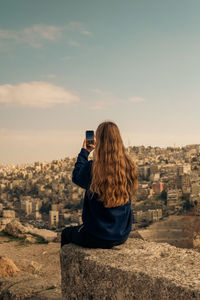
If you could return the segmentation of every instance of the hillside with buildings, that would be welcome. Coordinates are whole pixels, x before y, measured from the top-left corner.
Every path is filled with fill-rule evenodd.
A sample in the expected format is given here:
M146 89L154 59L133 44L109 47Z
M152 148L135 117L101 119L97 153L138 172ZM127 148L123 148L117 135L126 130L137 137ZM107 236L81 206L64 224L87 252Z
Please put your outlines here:
M36 162L32 164L5 166L0 166L0 226L5 226L11 219L16 218L23 222L27 222L39 228L49 228L59 231L66 225L71 224L80 224L81 220L81 209L84 190L73 184L71 178L76 158L66 158L59 160L54 160L48 163ZM136 199L132 204L135 227L143 227L170 215L180 215L194 206L198 207L200 203L200 145L188 145L184 147L166 147L168 148L136 146L127 148L127 152L135 161L137 166L139 177L139 184Z

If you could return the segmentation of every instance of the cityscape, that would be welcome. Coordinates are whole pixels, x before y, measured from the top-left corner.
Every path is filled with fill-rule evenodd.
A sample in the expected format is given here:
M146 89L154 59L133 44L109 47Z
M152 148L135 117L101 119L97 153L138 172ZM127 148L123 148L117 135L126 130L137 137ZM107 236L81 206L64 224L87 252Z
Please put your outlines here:
M17 165L2 165L0 171L0 224L2 228L13 219L18 218L21 222L26 222L40 228L44 228L59 231L67 225L76 225L82 223L81 214L82 202L84 195L84 190L73 183L71 179L76 157L72 158L66 158L45 163L41 162L36 162L31 164ZM182 146L162 148L158 147L130 146L126 148L127 152L135 161L138 171L139 182L137 193L132 201L132 207L134 219L133 226L138 228L143 227L170 215L181 215L188 211L195 206L198 212L200 204L200 144ZM92 159L92 153L89 158Z

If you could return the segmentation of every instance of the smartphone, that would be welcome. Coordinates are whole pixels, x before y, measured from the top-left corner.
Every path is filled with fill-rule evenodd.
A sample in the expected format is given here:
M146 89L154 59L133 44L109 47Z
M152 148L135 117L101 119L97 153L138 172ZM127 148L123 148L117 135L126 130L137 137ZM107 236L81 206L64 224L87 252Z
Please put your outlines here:
M88 149L89 147L90 149L89 144L94 144L94 131L92 130L87 130L86 133L86 146Z

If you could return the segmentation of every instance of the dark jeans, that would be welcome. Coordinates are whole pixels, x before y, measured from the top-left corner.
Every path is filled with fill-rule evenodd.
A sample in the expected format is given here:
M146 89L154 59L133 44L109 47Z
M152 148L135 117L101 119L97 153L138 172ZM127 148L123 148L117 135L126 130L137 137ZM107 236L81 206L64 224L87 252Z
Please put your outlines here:
M93 236L86 231L84 226L82 225L75 226L71 226L67 227L62 231L61 236L61 247L66 244L71 243L73 243L79 245L83 247L92 248L100 248L109 249L113 247L114 246L122 244L127 240L128 236L122 240L114 241L100 239L96 237Z

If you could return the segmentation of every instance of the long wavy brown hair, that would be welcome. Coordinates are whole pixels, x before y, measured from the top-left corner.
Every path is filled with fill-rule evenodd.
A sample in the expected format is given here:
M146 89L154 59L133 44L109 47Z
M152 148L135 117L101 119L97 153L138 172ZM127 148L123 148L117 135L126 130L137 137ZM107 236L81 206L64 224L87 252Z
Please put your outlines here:
M99 125L96 131L96 144L93 157L94 158L92 168L92 179L90 187L90 191L92 194L97 193L99 196L99 200L102 201L105 207L114 207L123 205L130 201L129 195L133 197L138 185L138 178L136 166L133 160L127 154L122 140L118 126L114 123L110 121L105 121Z

